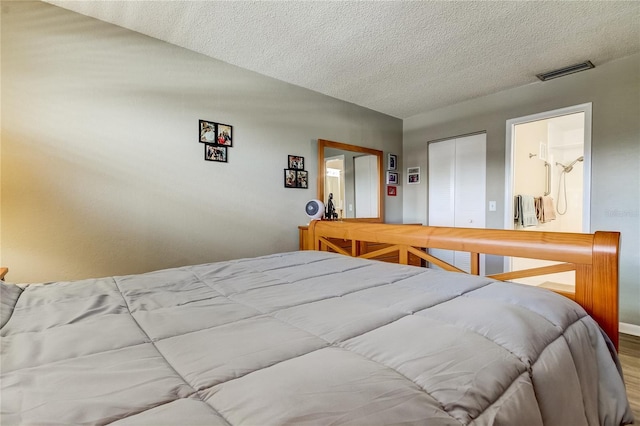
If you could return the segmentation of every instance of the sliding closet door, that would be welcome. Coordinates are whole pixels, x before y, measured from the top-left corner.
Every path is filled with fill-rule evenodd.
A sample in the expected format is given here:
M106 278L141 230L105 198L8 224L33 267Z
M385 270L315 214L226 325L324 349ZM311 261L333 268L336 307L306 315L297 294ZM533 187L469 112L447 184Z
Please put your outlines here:
M354 217L363 218L370 218L378 216L378 195L379 193L378 180L377 157L372 155L359 156L354 158L355 180L355 213Z
M429 156L428 191L429 208L428 225L433 226L440 226L474 228L485 228L486 171L486 134L480 134L430 143L428 149ZM470 271L470 259L468 253L433 250L432 254L466 271ZM481 271L485 268L481 260Z

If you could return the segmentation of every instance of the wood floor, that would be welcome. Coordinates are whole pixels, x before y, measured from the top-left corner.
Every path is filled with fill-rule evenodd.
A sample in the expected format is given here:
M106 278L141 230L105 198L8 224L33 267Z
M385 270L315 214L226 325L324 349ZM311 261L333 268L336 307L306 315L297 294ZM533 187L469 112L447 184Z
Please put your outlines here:
M628 396L635 418L635 423L640 425L640 337L623 334L620 334L619 355L623 371Z

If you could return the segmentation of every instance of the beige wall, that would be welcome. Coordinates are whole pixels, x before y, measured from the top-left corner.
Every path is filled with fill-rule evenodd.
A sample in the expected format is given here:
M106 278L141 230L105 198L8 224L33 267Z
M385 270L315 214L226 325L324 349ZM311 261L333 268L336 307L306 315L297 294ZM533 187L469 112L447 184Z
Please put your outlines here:
M405 167L418 166L427 167L427 141L481 131L487 131L487 200L498 200L497 212L486 212L488 228L502 228L504 223L505 155L506 120L589 102L593 102L592 153L591 230L618 230L622 235L620 265L621 321L640 326L640 217L640 54L605 64L597 64L595 69L545 82L538 82L469 101L404 120L403 152ZM405 222L425 222L427 209L426 181L420 184L406 187L404 191L403 209ZM502 262L493 258L490 268L499 268Z
M168 267L294 250L298 249L298 225L309 223L304 211L305 202L316 197L317 138L361 145L400 154L402 147L402 124L401 120L247 71L112 25L41 2L2 2L2 217L1 264L10 267L10 282L71 279L133 273ZM234 147L229 150L229 164L204 162L203 146L197 140L199 118L234 125ZM288 154L304 156L311 189L284 189L283 176ZM401 197L389 199L385 213L388 221L402 221Z
M540 160L538 156L540 142L547 144L547 122L543 121L536 121L515 126L515 138L516 142L513 157L514 165L512 169L516 171L514 174L513 191L514 195L520 194L538 197L543 195L546 189L546 169L543 160ZM529 153L537 155L530 158Z

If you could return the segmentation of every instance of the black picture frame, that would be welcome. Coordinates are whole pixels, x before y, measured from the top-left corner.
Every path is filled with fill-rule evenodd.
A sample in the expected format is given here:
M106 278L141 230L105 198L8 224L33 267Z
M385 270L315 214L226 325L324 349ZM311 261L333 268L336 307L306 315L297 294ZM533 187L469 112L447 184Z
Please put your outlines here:
M288 167L289 169L300 170L304 170L304 157L300 156L292 155L288 155Z
M284 169L284 187L287 188L296 188L297 186L297 181L296 170L294 169Z
M226 124L216 123L216 144L221 146L232 147L233 145L233 126Z
M217 123L205 120L199 120L199 139L198 139L200 143L209 144L216 144L217 132Z
M308 171L302 170L297 170L296 173L296 187L298 188L302 188L307 189L308 187Z
M216 144L212 144L206 143L204 151L204 160L209 161L228 163L228 151L226 146L220 146Z
M298 170L289 168L284 170L284 188L296 188L309 189L308 171L304 170Z

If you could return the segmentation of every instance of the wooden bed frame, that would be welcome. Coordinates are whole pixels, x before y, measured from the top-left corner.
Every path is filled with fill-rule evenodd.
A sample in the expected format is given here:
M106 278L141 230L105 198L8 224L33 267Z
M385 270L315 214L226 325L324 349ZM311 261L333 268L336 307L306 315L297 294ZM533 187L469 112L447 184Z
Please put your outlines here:
M618 289L618 270L619 232L597 232L589 234L437 227L430 227L418 225L393 225L389 224L314 220L309 225L308 249L313 250L331 251L350 256L398 262L402 264L415 264L415 259L421 259L450 271L465 272L431 255L425 249L431 248L470 252L471 274L479 275L480 254L539 259L561 262L555 265L497 274L487 277L503 281L560 272L575 271L576 284L574 293L556 291L578 302L598 323L618 349L619 308Z

